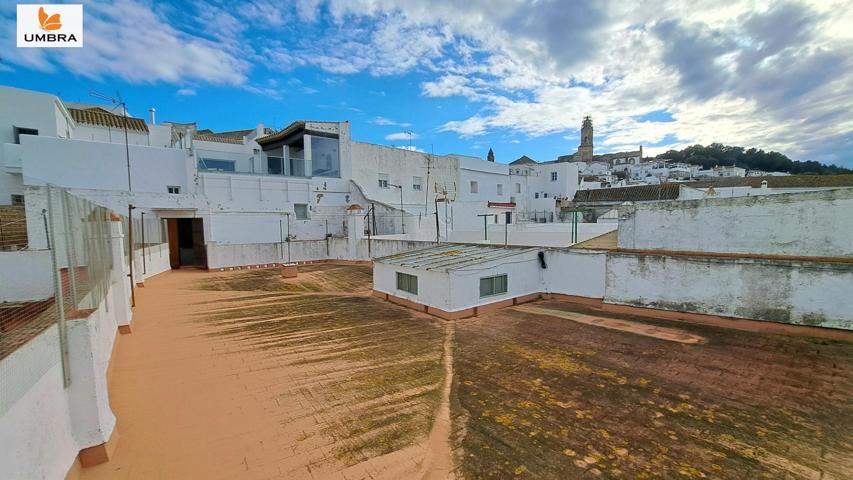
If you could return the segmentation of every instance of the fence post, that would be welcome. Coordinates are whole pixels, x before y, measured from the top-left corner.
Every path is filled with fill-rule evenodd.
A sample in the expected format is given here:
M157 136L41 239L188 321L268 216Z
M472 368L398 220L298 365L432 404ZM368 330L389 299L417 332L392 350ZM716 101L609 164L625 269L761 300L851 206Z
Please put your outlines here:
M68 354L68 339L63 300L63 292L61 274L58 265L58 260L56 251L55 222L55 213L53 205L53 196L51 193L51 187L47 187L47 197L48 205L46 218L50 220L50 224L52 228L48 228L49 243L54 247L50 249L54 281L54 299L57 312L58 330L60 342L60 355L63 374L63 384L65 388L69 387L71 382Z

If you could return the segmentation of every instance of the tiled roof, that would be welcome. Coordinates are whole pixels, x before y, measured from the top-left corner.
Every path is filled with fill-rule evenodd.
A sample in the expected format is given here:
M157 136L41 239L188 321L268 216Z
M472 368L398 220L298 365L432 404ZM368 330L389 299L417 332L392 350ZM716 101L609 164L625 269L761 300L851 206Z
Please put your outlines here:
M192 137L198 141L202 141L223 143L236 144L243 144L242 137L238 138L227 136L221 136L218 134L213 134L197 133Z
M686 183L685 185L696 188L704 188L712 186L717 187L743 187L748 186L754 188L761 188L762 181L766 180L769 188L810 188L833 187L853 187L853 174L842 174L840 175L802 175L780 176L752 177L724 177L711 179L695 182Z
M375 262L408 267L417 269L446 272L490 261L501 259L536 250L535 248L477 244L464 244L446 243L440 245L423 249L408 251L385 257L374 259Z
M510 165L533 165L537 164L537 162L525 155L510 163Z
M577 191L574 198L573 202L611 202L673 200L678 198L680 189L678 184L667 183L659 185L646 185L623 187L582 190Z
M69 108L68 110L75 122L85 124L109 128L123 129L125 118L127 122L127 130L132 131L143 132L147 133L149 130L144 120L140 118L129 117L125 117L111 113L99 107L85 109L79 109Z

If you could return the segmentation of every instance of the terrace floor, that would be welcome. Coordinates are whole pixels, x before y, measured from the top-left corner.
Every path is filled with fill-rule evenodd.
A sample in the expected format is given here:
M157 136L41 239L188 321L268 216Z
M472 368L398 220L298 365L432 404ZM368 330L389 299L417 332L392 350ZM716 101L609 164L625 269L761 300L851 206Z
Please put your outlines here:
M501 310L474 319L445 322L372 298L370 267L319 265L301 267L298 280L281 280L276 270L248 270L220 273L173 271L148 280L138 292L132 335L122 337L112 364L111 405L118 419L119 441L111 462L83 470L83 479L232 478L344 479L459 478L754 478L839 479L853 476L853 334L805 329L769 329L759 322L738 322L737 329L608 313L559 302L539 302Z

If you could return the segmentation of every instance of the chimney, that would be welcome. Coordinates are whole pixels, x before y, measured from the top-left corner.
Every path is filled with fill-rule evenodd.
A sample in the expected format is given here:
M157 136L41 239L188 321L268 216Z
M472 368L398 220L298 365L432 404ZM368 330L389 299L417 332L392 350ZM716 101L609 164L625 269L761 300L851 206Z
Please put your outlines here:
M156 109L152 106L149 110L150 118L150 122L148 122L152 125L156 125Z

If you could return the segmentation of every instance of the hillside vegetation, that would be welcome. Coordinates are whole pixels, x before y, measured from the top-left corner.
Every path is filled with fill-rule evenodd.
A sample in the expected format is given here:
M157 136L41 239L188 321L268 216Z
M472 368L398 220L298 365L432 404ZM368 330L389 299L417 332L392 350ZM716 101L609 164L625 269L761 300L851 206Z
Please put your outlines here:
M670 150L655 157L657 159L665 159L699 165L706 169L716 166L733 165L753 170L788 172L792 174L834 174L853 173L853 170L833 165L826 165L816 161L793 161L784 154L774 151L766 152L760 149L729 146L716 143L707 146L695 145L679 150Z

